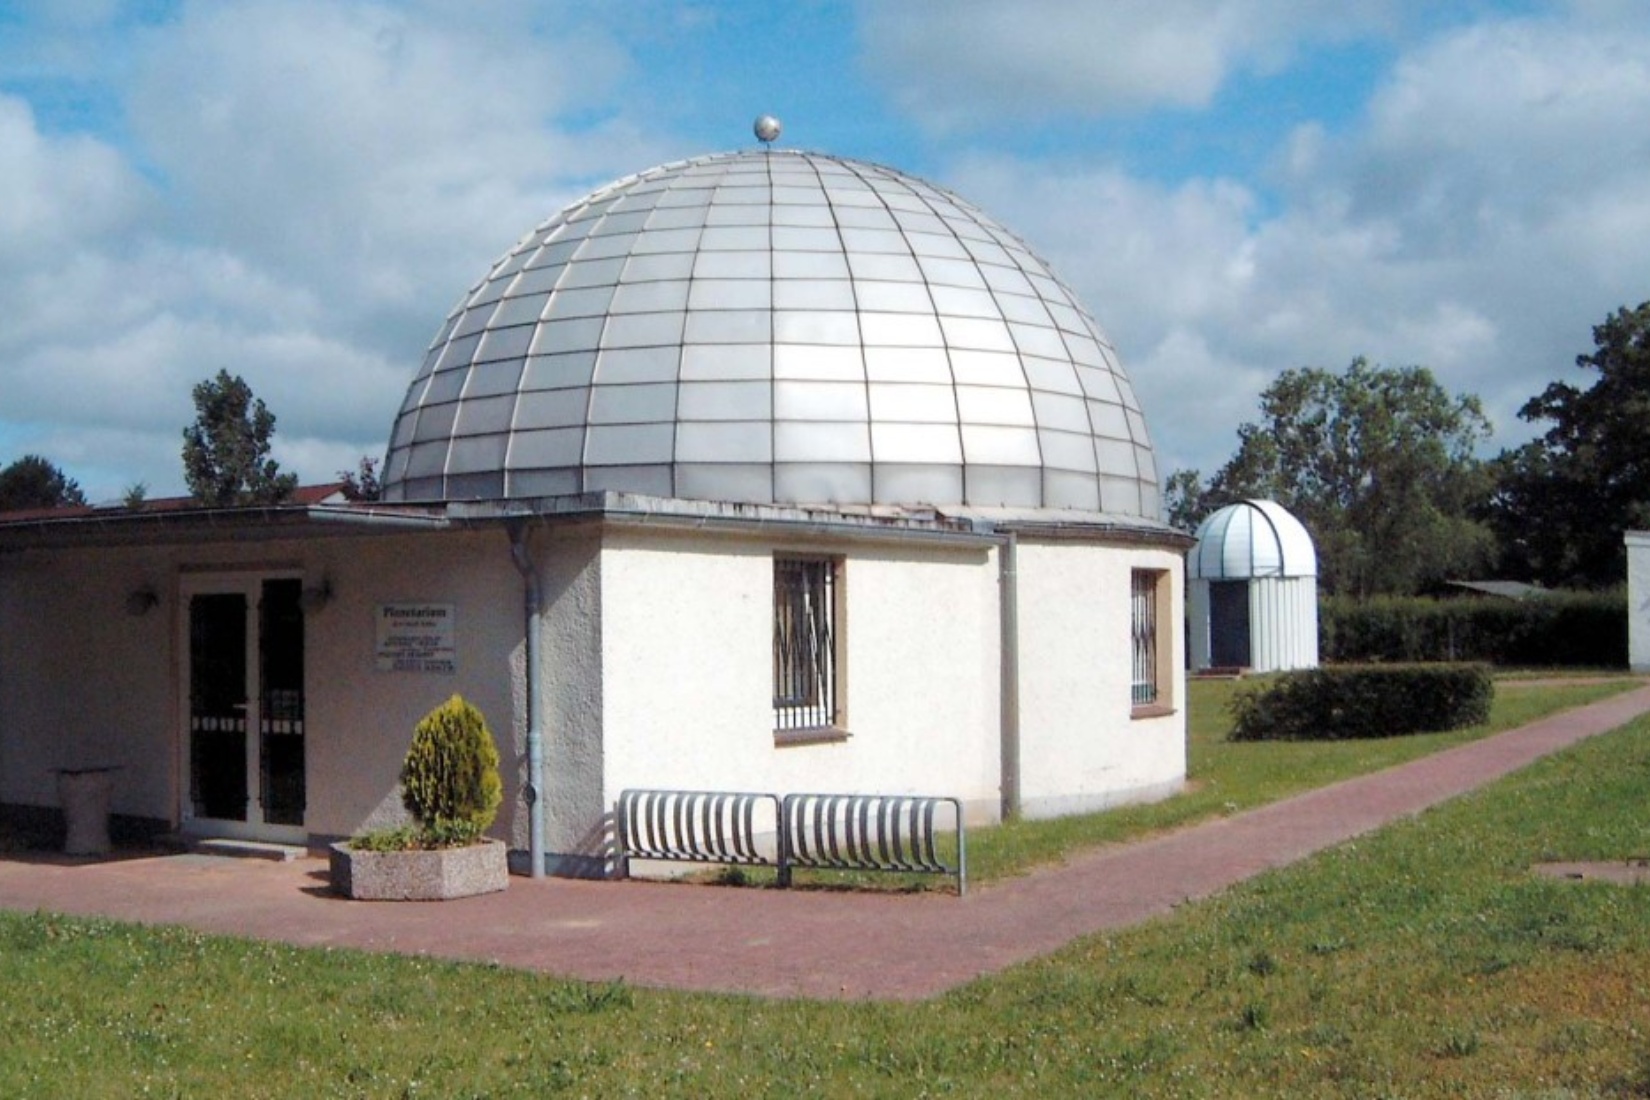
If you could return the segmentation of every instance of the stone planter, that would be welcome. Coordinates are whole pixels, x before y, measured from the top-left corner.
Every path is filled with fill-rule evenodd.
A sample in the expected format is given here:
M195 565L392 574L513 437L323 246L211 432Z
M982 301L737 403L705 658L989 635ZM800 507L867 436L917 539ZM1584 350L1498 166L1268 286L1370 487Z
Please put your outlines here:
M346 841L332 845L330 853L330 873L334 891L357 900L446 900L505 890L508 884L507 849L502 841L487 839L467 847L432 850L378 852L352 850Z

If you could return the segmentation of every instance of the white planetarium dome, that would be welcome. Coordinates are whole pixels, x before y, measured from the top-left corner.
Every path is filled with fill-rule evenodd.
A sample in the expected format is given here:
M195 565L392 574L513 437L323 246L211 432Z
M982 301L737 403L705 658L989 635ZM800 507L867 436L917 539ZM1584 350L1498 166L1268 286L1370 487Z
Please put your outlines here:
M386 500L541 498L605 490L742 503L844 506L887 505L1061 509L1157 520L1160 498L1154 454L1135 394L1108 340L1073 295L1019 239L968 203L939 187L884 167L815 153L760 149L672 163L614 182L567 208L523 238L461 299L433 342L396 418L383 476Z

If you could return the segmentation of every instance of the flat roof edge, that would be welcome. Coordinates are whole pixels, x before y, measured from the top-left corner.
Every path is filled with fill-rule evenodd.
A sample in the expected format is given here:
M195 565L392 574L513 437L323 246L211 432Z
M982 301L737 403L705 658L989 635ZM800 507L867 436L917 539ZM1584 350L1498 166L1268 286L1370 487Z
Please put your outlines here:
M390 506L354 504L291 504L226 508L198 508L148 512L138 509L115 512L99 511L62 516L34 514L19 520L0 519L0 551L12 550L153 545L180 541L207 542L228 539L301 537L306 532L325 527L327 534L384 534L414 530L436 530L451 526L444 509L437 512L425 507L414 510Z
M600 491L557 497L411 503L346 502L165 510L81 511L62 516L32 513L25 518L0 521L0 550L156 545L177 542L373 535L485 527L521 523L599 522L632 526L689 527L730 532L809 532L892 539L999 540L1011 532L1024 537L1148 544L1183 550L1194 542L1190 536L1159 522L1132 517L1055 510L846 505L839 507L801 506L694 500L617 491Z

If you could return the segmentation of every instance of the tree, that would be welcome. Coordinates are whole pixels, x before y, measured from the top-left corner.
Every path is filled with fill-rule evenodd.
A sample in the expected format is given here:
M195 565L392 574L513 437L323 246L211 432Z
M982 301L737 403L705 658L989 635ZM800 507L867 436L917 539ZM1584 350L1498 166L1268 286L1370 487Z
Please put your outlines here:
M1203 482L1201 472L1193 469L1180 469L1171 473L1164 485L1164 509L1167 521L1173 526L1189 533L1194 531L1203 518L1215 509L1208 504L1208 491Z
M1543 436L1499 457L1491 517L1510 567L1548 585L1605 585L1621 581L1625 570L1623 531L1650 526L1650 301L1630 310L1624 306L1593 328L1594 352L1576 356L1577 367L1598 372L1597 380L1585 391L1564 380L1554 381L1519 410L1521 420L1551 424Z
M46 508L86 504L85 498L77 482L44 457L30 453L0 470L0 511Z
M1203 487L1186 485L1183 471L1171 477L1171 508L1195 505L1201 515L1245 497L1275 500L1297 516L1313 535L1319 559L1320 586L1327 592L1362 596L1380 593L1409 594L1447 577L1474 574L1492 558L1492 540L1487 526L1478 518L1489 492L1490 477L1474 451L1491 430L1476 396L1449 394L1425 367L1373 367L1361 356L1339 375L1317 367L1286 370L1261 394L1262 421L1240 426L1238 452Z
M221 369L215 379L198 383L191 392L197 412L196 423L184 429L183 459L187 484L193 497L210 506L223 506L278 503L290 497L298 482L295 475L280 473L278 463L267 457L276 419L242 379Z
M338 471L337 475L341 483L341 491L347 500L354 502L372 502L381 499L382 489L377 472L377 460L369 456L363 456L359 461L357 471Z

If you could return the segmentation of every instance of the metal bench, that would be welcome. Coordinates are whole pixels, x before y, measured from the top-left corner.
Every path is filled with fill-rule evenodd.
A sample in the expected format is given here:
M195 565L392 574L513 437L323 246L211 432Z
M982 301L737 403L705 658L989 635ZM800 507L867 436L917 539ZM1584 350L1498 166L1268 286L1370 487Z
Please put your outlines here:
M620 877L628 876L631 859L777 867L779 886L790 886L793 868L945 874L956 877L959 896L966 890L966 841L960 799L928 796L802 793L781 797L768 793L649 789L626 789L620 793L616 815ZM946 824L955 828L957 853L955 866L943 860L938 845Z
M779 884L788 886L793 868L947 874L956 878L959 896L966 892L966 841L961 802L956 798L901 795L799 793L785 796L781 813L784 829L781 843ZM956 865L947 864L940 856L938 824L954 825L957 849ZM948 805L950 822L936 820L937 811Z
M775 795L762 793L645 789L626 789L619 796L617 819L621 878L628 875L629 860L638 859L748 865L778 866L777 841L764 844L758 838L776 836L780 831L780 799Z

